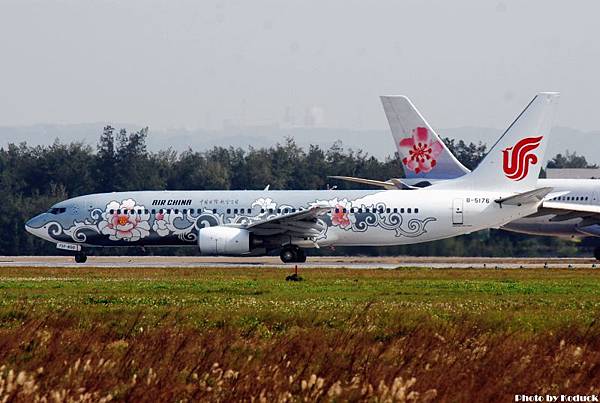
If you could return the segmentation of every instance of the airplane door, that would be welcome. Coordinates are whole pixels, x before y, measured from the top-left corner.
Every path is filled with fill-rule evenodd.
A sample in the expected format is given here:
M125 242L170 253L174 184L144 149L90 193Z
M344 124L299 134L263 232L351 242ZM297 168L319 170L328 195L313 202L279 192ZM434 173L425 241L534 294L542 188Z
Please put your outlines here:
M458 199L458 198L453 200L452 221L454 226L455 225L462 225L463 223L463 199Z

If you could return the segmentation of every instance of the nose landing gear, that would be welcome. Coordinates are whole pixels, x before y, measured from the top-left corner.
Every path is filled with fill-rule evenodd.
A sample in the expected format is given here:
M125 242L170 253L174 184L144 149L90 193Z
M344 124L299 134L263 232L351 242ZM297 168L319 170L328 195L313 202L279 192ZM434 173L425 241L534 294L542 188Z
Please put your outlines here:
M83 252L77 252L74 257L76 263L85 263L87 260L87 255Z
M597 246L594 250L594 257L598 260L600 260L600 246Z
M306 262L306 256L304 250L295 245L287 244L281 248L280 256L281 260L285 263L302 263Z

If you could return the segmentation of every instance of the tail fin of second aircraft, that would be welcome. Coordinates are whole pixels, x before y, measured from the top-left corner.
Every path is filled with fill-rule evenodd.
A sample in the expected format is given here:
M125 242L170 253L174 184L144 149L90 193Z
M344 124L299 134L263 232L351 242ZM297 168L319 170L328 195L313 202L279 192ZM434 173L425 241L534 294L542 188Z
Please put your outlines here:
M491 148L488 153L474 171L454 181L446 181L450 187L455 183L467 184L474 189L491 189L515 191L521 191L535 188L542 167L559 94L546 92L537 94L533 99Z
M397 149L402 161L406 179L449 179L460 177L470 171L461 164L449 150L438 135L431 127L407 97L401 96L380 96L383 106Z

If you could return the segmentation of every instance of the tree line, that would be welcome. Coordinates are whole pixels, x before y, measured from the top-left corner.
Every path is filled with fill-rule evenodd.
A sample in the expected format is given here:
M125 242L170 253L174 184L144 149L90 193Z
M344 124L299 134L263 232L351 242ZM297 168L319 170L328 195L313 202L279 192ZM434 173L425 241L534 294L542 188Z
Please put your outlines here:
M0 255L55 254L59 253L51 243L40 240L26 233L23 226L26 220L64 199L92 193L135 190L213 190L262 189L269 185L271 189L324 189L333 186L343 189L366 188L362 185L330 180L328 176L341 175L383 180L403 176L402 164L397 154L384 160L380 160L360 150L345 149L339 141L327 150L313 144L306 149L298 146L291 137L281 143L267 148L214 147L204 151L187 150L179 153L171 149L152 152L147 149L148 128L130 132L106 126L95 147L76 142L67 144L56 140L51 146L31 146L25 143L13 144L0 148L0 191L3 201L0 216ZM588 252L573 243L547 237L528 237L501 231L488 230L467 236L418 245L378 248L341 248L323 253L397 254L477 256L570 255ZM486 153L486 145L445 139L447 145L464 165L473 170ZM548 166L557 167L589 167L584 157L576 154L557 155ZM183 248L153 249L144 253L176 254L195 254L196 250ZM132 248L128 250L96 250L95 253L143 253Z

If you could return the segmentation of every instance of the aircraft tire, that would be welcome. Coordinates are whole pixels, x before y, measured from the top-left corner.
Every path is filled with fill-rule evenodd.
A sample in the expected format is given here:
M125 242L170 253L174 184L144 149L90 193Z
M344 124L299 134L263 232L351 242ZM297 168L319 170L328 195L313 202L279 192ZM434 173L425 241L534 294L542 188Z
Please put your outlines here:
M87 260L87 255L83 253L79 253L75 255L75 262L78 263L85 263Z
M297 259L297 252L296 248L293 247L293 245L287 245L281 248L280 257L283 263L292 263L296 261Z
M594 249L594 257L598 260L600 260L600 246L599 246Z
M307 262L306 261L306 255L304 250L299 248L297 252L297 257L296 262L301 263Z

